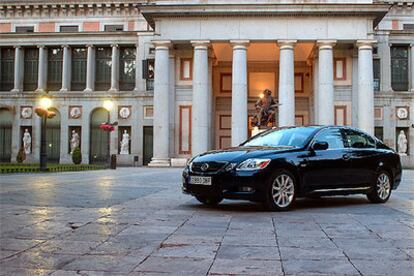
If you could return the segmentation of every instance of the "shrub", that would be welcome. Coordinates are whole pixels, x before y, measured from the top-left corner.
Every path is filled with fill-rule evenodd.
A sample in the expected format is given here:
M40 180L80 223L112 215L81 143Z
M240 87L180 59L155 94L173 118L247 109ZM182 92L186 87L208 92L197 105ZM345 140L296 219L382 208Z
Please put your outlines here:
M82 156L81 151L79 147L75 148L72 154L72 159L73 163L77 165L80 164L81 164L82 160Z
M26 160L26 155L24 150L23 147L21 147L18 152L18 153L16 157L16 161L19 163L24 163L22 162Z

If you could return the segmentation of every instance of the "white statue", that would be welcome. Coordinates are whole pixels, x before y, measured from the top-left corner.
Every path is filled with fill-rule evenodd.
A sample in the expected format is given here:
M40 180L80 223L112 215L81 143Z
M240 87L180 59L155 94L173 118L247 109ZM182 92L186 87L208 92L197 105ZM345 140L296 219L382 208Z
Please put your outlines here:
M23 144L24 150L26 154L30 154L31 152L31 145L32 139L30 134L28 130L29 129L25 129L25 131L23 135Z
M398 146L398 153L401 155L407 155L408 145L408 141L405 133L404 130L401 130L398 136L398 142L397 140Z
M130 138L128 133L127 130L124 130L124 132L122 136L122 139L120 143L120 154L129 154L129 140Z
M79 148L80 142L80 138L78 133L74 130L72 130L72 134L70 142L70 150L71 148L70 154L73 154L73 152L78 146Z

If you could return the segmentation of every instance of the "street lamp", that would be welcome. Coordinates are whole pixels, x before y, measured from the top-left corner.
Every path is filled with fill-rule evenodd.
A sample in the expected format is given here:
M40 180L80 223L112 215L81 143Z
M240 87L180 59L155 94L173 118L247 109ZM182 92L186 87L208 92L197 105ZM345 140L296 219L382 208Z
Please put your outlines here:
M105 100L103 103L103 107L109 112L113 109L114 104L112 100L108 99L109 100Z
M47 161L46 140L46 134L47 120L48 118L52 118L56 115L55 112L49 110L52 105L52 101L48 94L48 92L44 92L46 93L39 99L39 105L35 110L36 114L41 118L41 132L40 155L40 171L47 171Z

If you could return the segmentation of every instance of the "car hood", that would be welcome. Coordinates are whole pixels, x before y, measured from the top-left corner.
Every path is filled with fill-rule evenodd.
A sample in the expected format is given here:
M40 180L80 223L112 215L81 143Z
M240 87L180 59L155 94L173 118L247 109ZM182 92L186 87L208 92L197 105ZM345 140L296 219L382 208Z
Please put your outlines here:
M256 146L254 147L237 147L231 148L224 150L216 150L207 152L200 155L194 158L192 162L209 162L213 161L240 162L250 158L259 158L266 157L278 153L282 153L297 150L297 148L287 147L260 147Z

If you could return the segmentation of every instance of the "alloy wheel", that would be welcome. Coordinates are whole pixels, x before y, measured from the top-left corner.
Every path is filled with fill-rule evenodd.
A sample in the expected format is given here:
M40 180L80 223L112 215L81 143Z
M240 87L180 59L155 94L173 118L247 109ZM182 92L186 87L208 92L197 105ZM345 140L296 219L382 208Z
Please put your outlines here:
M382 173L378 176L377 181L377 193L379 198L383 200L387 199L388 195L389 196L391 188L390 180L387 174L383 173Z
M274 203L279 207L283 208L288 206L292 203L294 196L295 191L294 182L292 178L289 175L285 174L279 174L281 175L277 176L273 182L272 187L272 195Z

